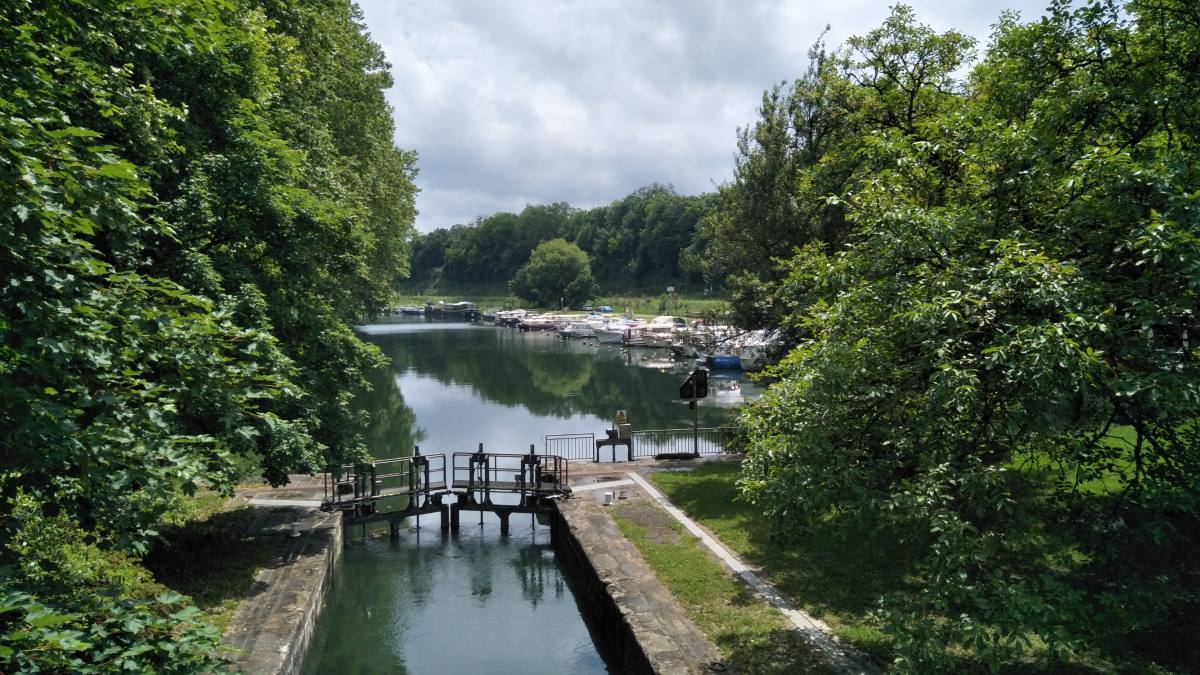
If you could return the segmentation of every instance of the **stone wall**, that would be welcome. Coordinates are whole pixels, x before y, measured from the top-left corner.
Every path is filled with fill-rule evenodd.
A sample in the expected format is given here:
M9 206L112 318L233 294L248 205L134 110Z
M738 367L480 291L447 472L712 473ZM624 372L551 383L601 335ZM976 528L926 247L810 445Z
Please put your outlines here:
M555 548L561 562L575 582L577 596L600 650L615 673L711 673L710 665L721 660L720 652L686 616L674 597L657 579L632 543L625 538L603 506L589 500L574 499L559 503L553 523Z
M276 564L260 572L248 596L239 606L225 636L225 642L237 650L233 666L242 672L267 675L290 675L300 672L342 551L343 535L341 515L323 513L314 509L296 508L274 508L258 527L268 531L275 529L290 530L292 518L300 517L302 536L288 539Z

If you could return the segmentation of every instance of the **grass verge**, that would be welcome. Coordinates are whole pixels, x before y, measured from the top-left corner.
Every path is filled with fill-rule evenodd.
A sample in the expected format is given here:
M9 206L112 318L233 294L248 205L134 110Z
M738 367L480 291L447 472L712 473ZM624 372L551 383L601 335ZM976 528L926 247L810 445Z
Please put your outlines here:
M697 465L693 472L657 472L649 477L676 505L706 527L744 560L760 567L773 584L801 605L809 614L826 621L838 636L882 662L890 661L891 647L888 639L869 615L883 589L904 586L905 580L898 576L894 559L903 554L894 542L880 540L876 546L846 545L842 535L814 531L806 546L783 547L774 540L768 525L752 506L737 499L736 482L739 464L731 462L708 462ZM854 536L868 537L876 536L866 529Z
M922 552L900 542L917 540L882 524L862 523L837 527L809 526L800 540L786 545L773 536L770 525L751 505L738 500L736 486L739 467L735 462L708 462L697 465L693 472L655 472L649 477L671 501L712 532L747 563L759 566L767 579L809 613L825 620L839 637L885 664L892 661L894 647L870 614L884 594L917 594L921 590L905 572ZM1180 637L1191 619L1180 619L1176 626L1148 637L1131 636L1124 626L1114 626L1117 643L1105 645L1107 652L1092 651L1070 655L1062 662L1041 649L1025 659L1000 665L1001 673L1089 673L1194 672L1195 645ZM954 654L960 661L960 672L983 672L987 669L975 654L959 650ZM1160 666L1146 657L1174 666ZM1142 644L1135 640L1149 640L1152 644Z
M235 507L232 499L212 493L186 498L180 508L168 516L162 526L163 538L142 561L159 583L177 592L191 597L195 605L206 612L214 626L223 633L227 627L240 601L249 591L259 571L276 560L285 534L248 535L247 528L253 518L253 506Z
M682 526L656 506L640 501L620 505L612 513L623 534L637 547L658 578L675 596L691 619L720 649L730 664L740 672L769 674L776 673L821 672L821 667L797 633L777 610L767 605L742 583L736 579L702 547L698 539L683 530Z

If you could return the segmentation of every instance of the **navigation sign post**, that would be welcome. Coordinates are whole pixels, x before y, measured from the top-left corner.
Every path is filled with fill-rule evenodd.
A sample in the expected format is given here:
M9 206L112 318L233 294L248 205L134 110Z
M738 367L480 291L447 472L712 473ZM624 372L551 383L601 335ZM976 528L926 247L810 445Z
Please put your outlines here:
M698 444L698 413L697 400L708 396L708 371L704 369L695 369L680 388L680 397L689 402L689 407L694 410L693 421L693 436L694 444L693 456L698 458L700 456Z

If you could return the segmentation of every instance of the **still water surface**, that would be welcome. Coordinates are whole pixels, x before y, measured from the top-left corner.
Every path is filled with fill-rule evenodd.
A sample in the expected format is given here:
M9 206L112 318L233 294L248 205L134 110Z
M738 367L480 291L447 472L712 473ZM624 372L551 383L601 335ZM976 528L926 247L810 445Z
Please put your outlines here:
M304 671L308 673L599 673L606 672L550 547L548 528L514 514L510 537L500 538L497 518L488 513L481 528L475 514L465 513L459 537L441 538L435 515L411 526L398 543L377 536L360 542L359 532L347 532L348 545ZM525 453L533 443L540 453L545 434L592 433L602 437L617 409L626 410L635 429L690 427L693 413L677 399L678 388L693 364L668 361L661 350L623 350L589 341L563 341L553 334L520 332L512 329L403 319L360 327L360 333L380 347L392 363L377 376L367 404L373 414L367 440L374 457L406 456L416 444L426 453L471 451L481 442L489 452ZM743 396L757 391L738 375L718 373L713 396L698 409L702 427L727 421L738 396L729 384L738 380Z

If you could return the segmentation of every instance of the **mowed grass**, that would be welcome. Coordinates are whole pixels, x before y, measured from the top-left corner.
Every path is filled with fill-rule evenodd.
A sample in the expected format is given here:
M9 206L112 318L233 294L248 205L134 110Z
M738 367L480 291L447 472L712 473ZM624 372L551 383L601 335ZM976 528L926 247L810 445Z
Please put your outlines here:
M706 527L746 562L760 567L770 582L803 607L807 613L826 621L838 636L880 661L890 661L891 649L889 640L868 616L885 590L906 587L909 582L899 574L896 558L910 554L882 533L866 528L853 533L812 529L802 545L782 546L777 542L764 518L752 505L739 500L736 487L739 464L732 462L708 462L697 465L693 472L659 472L651 474L651 480L678 506ZM849 538L878 539L871 546L850 545Z
M801 537L782 543L755 507L738 499L736 484L740 465L733 462L708 462L697 465L693 472L656 472L649 478L680 508L711 531L746 562L759 567L768 580L809 613L826 621L838 636L873 657L882 666L891 662L894 655L891 641L871 615L882 595L915 595L922 590L906 572L922 554L916 543L905 546L901 541L921 541L917 532L900 532L878 523L841 523L839 527L810 523ZM1195 642L1181 638L1195 619L1181 619L1179 624L1161 625L1153 631L1130 631L1121 626L1113 626L1115 642L1085 653L1067 655L1062 662L1040 647L1027 658L1000 665L1003 673L1195 672ZM954 651L963 672L983 672L987 668L973 653L958 647ZM1106 499L1115 475L1103 485L1080 486L1095 493L1093 498ZM1168 566L1187 565L1186 561L1173 560ZM1125 443L1128 438L1116 437L1113 443ZM1033 644L1045 647L1033 635ZM1129 583L1146 583L1132 578Z
M1130 426L1114 425L1100 441L1112 454L1107 466L1086 477L1080 476L1075 468L1056 462L1043 452L1015 459L1009 464L1010 468L1040 479L1049 487L1058 484L1083 494L1099 496L1116 495L1126 488L1134 473L1133 451L1136 441L1136 431Z
M675 596L689 617L721 650L729 664L739 672L772 674L824 672L798 634L778 611L767 605L705 550L697 538L687 532L664 512L651 504L635 502L618 506L612 513L623 534L637 547L658 578Z

